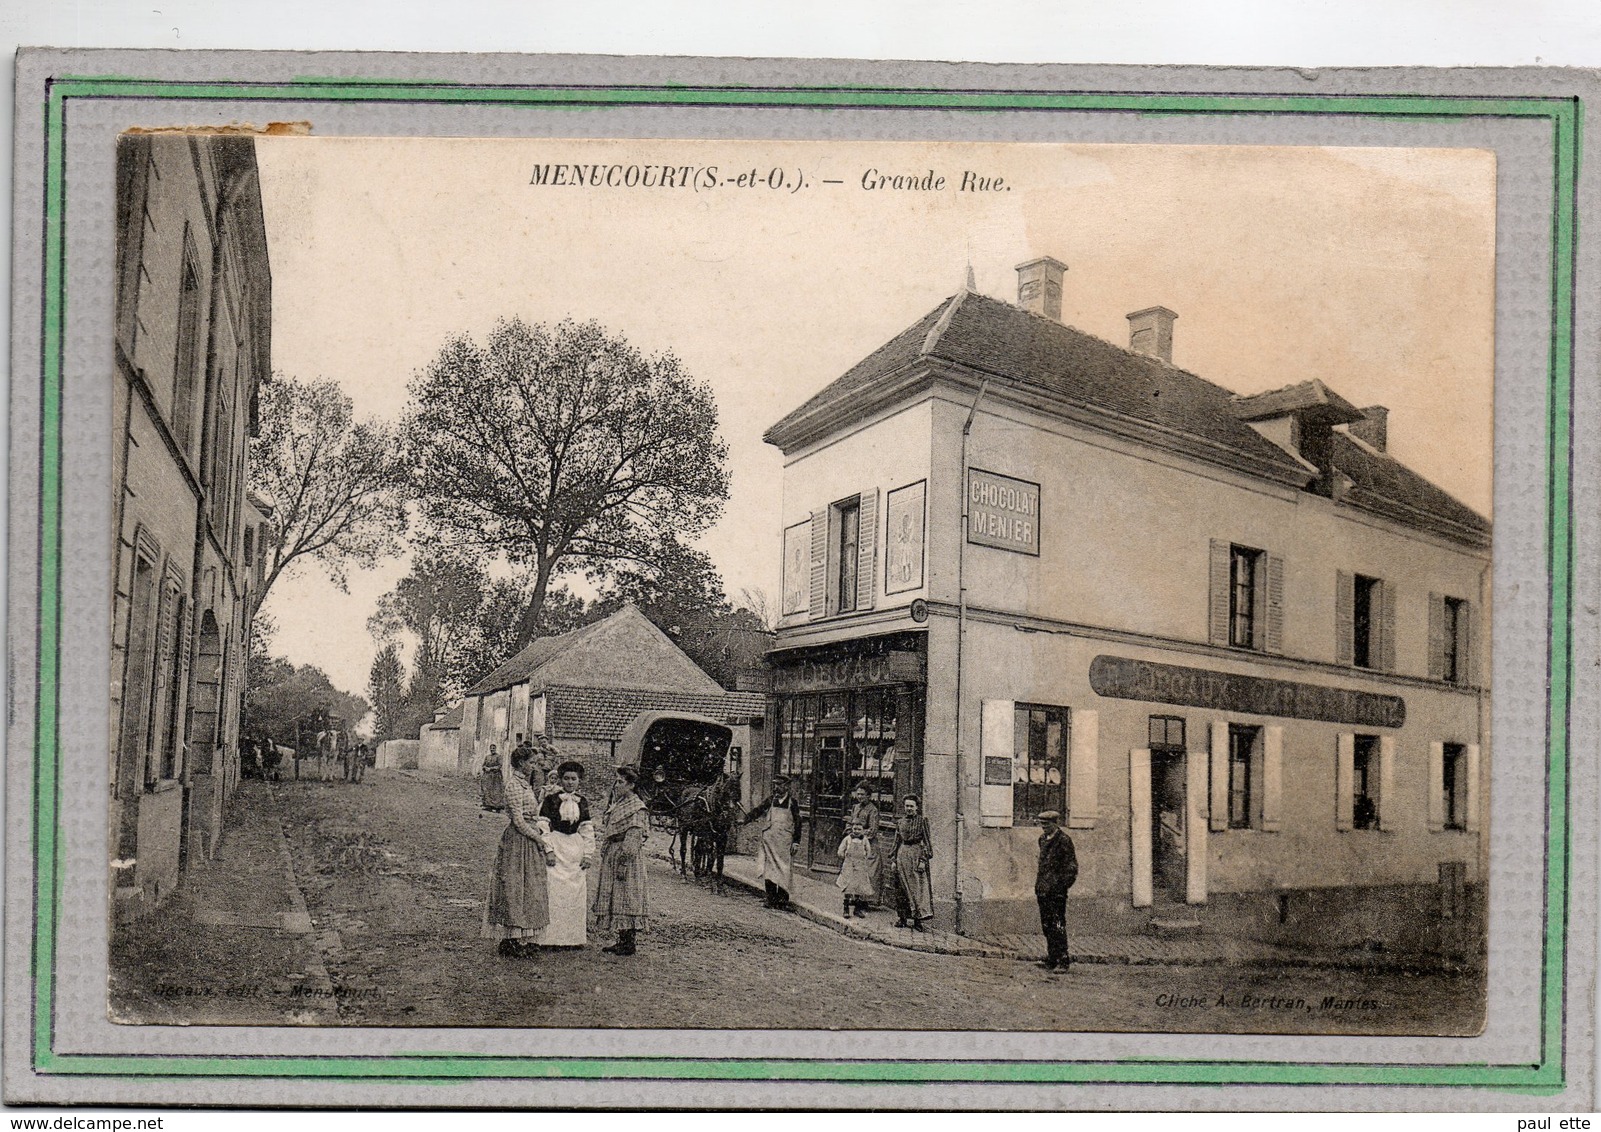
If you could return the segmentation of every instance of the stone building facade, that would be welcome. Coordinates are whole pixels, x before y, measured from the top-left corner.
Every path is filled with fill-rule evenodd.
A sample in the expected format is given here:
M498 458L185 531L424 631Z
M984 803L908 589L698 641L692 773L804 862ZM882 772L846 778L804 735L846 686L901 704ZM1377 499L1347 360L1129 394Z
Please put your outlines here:
M224 803L239 779L238 737L252 587L258 587L262 539L268 530L265 505L247 500L247 442L255 427L258 384L270 375L271 284L254 146L249 138L196 135L129 135L119 142L113 406L114 573L109 786L113 890L118 916L134 916L162 901L176 885L186 859L213 854L221 836Z

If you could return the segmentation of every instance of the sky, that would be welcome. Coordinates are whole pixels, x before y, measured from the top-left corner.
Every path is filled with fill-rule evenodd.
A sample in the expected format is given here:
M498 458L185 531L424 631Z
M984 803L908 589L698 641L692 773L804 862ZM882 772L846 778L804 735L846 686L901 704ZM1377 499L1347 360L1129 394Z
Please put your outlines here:
M1177 311L1173 363L1243 394L1317 377L1354 404L1389 406L1389 452L1483 514L1491 513L1495 159L1488 151L954 143L262 138L257 143L273 285L273 368L286 374L339 381L361 415L395 420L406 406L408 381L457 332L481 339L498 317L597 319L647 353L672 352L716 393L732 485L722 519L699 540L735 599L747 588L778 598L780 453L760 440L766 427L958 290L970 265L978 292L1014 302L1017 264L1047 254L1067 263L1062 320L1120 345L1127 342L1126 313L1158 304ZM375 646L364 625L378 598L408 571L404 557L353 575L342 594L314 563L276 584L266 608L279 624L273 648L296 663L317 663L342 689L363 692ZM703 169L698 188L534 184L536 167L558 163ZM876 176L910 179L914 187L879 186ZM962 191L968 172L991 187Z

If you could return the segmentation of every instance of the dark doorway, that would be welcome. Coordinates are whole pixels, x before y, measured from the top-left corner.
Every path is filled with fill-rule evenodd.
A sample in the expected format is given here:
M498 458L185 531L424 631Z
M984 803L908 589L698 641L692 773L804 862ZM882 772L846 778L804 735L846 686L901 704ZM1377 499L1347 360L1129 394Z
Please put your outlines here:
M1151 716L1149 722L1149 745L1151 753L1151 808L1152 882L1153 898L1157 903L1184 902L1187 896L1187 748L1185 719L1174 716Z
M1153 751L1151 763L1152 789L1152 833L1153 895L1157 901L1184 902L1187 894L1186 770L1184 752Z

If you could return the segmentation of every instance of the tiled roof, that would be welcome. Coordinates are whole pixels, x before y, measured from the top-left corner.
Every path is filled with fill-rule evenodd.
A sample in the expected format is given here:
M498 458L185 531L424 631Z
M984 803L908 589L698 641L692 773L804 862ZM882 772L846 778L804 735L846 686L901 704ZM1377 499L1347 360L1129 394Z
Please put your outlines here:
M765 439L783 445L806 418L922 361L949 362L1051 395L1058 400L1129 419L1197 440L1224 458L1232 456L1277 469L1284 477L1303 482L1308 474L1298 462L1236 417L1231 410L1232 392L1158 359L1124 349L1072 327L986 296L965 292L942 304L769 429Z
M1305 487L1314 478L1309 466L1256 431L1241 418L1271 416L1297 405L1330 424L1360 418L1360 412L1318 380L1244 397L1169 363L1116 345L1059 322L985 296L966 291L947 300L772 426L763 438L787 451L830 432L845 409L879 395L896 381L947 363L1042 394L1069 412L1088 410L1091 420L1120 431L1130 421L1146 443L1165 444L1226 467ZM1372 455L1336 432L1335 465L1356 483L1346 502L1405 523L1479 544L1488 539L1489 522L1389 457Z
M565 634L537 639L468 690L467 695L482 695L525 683L535 690L548 684L647 689L715 694L723 690L633 605L627 605L609 617Z
M464 717L464 702L459 702L442 716L431 723L426 725L436 730L459 729Z
M709 717L730 724L741 723L763 716L766 698L760 694L735 692L707 695L661 691L550 686L546 688L548 720L552 735L557 738L586 738L610 741L620 738L629 725L644 711L678 712Z
M1346 502L1411 526L1425 526L1442 534L1482 546L1488 546L1492 528L1490 521L1386 454L1379 454L1346 435L1334 431L1332 457L1334 467L1355 482Z

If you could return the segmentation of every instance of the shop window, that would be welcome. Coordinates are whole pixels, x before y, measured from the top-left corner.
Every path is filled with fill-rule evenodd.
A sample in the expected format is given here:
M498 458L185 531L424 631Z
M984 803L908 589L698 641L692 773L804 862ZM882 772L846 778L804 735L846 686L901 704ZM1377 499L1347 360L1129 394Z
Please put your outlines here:
M1069 714L1067 708L1018 703L1015 707L1013 761L1013 825L1037 824L1039 813L1049 810L1067 813L1067 761Z
M1228 829L1249 829L1256 825L1257 800L1260 794L1260 747L1261 729L1253 726L1229 725L1228 801Z
M1468 771L1465 745L1458 743L1445 743L1443 753L1442 764L1443 824L1446 829L1463 830L1467 828L1468 790Z
M1378 736L1356 734L1353 745L1352 806L1352 828L1358 830L1377 830L1380 826L1380 744Z

